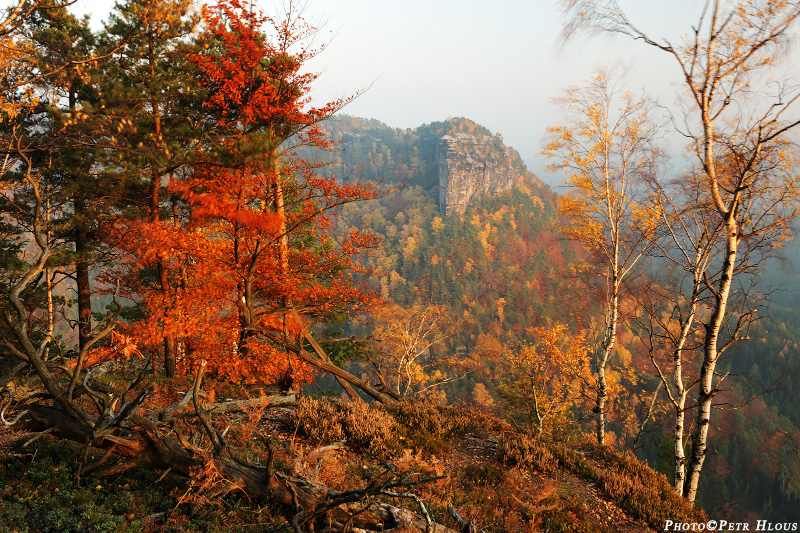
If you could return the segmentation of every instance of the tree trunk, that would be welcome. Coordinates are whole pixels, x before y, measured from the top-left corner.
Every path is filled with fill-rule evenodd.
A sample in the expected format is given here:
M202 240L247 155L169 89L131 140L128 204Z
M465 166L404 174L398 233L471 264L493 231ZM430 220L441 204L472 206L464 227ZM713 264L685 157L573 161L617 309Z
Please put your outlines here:
M47 313L47 335L49 339L54 339L55 315L53 296L52 269L45 267L44 272L46 287ZM51 215L49 193L49 189L45 194L45 221L48 225L51 220ZM49 229L43 234L49 244L51 237ZM43 359L48 360L49 350L49 344L44 353Z
M605 407L607 400L607 384L605 374L605 363L598 362L597 368L598 380L597 384L596 409L597 424L596 431L596 436L598 444L603 445L605 444L605 430L606 418Z
M701 106L701 115L703 127L704 152L703 156L704 168L708 180L711 197L717 210L726 221L726 255L724 260L722 274L715 297L716 301L711 320L706 324L702 366L700 372L697 409L694 429L692 435L692 448L688 468L688 482L685 486L685 495L688 501L695 502L700 476L707 451L707 439L709 430L712 401L715 392L713 379L717 356L717 339L725 317L725 311L729 292L733 277L737 242L735 222L731 211L720 196L715 166L713 122L710 117L709 111L710 103L704 94ZM712 56L711 43L708 54Z
M92 325L91 291L89 270L91 265L87 259L89 251L89 242L88 231L85 224L85 205L82 199L76 195L73 200L76 221L75 250L78 260L76 264L76 275L78 314L79 351L85 350L91 335Z
M156 224L160 223L160 176L157 170L153 169L151 176L150 205L150 212L149 214L151 223ZM164 351L164 369L167 377L175 377L177 364L176 353L176 345L175 338L167 334L163 337ZM159 280L159 285L163 298L167 301L170 297L170 286L169 282L168 269L164 261L159 259L157 262L157 268ZM156 128L157 136L160 136L160 119L156 115ZM170 318L165 316L166 319Z
M694 281L690 312L681 329L681 334L677 341L673 356L674 368L673 377L677 398L673 397L673 406L675 410L674 447L675 474L674 479L674 486L677 494L683 495L686 476L686 462L684 446L685 405L688 392L683 381L682 366L682 358L684 347L693 326L700 292L700 277L696 270Z
M674 486L677 494L683 495L686 475L686 461L684 449L684 423L685 415L684 411L685 403L685 394L682 394L676 412L676 423L674 431L674 451L675 469Z
M686 498L691 502L695 501L701 472L707 451L707 442L713 398L717 392L714 382L714 372L718 357L718 344L719 334L724 322L727 304L733 279L739 239L737 225L733 217L733 213L729 213L726 222L727 239L726 252L721 276L716 293L716 304L710 321L706 326L706 334L704 344L704 358L700 373L697 413L692 438L692 447L688 470L688 484L686 488Z
M288 251L289 247L284 196L280 173L280 166L277 151L273 151L270 157L274 171L274 177L272 185L273 199L276 214L280 217L279 236L279 259L281 274L284 282L288 279L289 267Z
M149 24L147 29L148 49L148 56L150 76L150 102L151 112L154 122L154 135L155 149L160 151L163 146L162 119L162 112L159 100L160 95L153 90L156 86L157 75L155 70L156 54L154 40L154 30ZM154 223L160 222L160 189L162 173L158 168L157 162L152 168L151 177L150 220ZM177 369L176 340L173 336L166 334L163 339L164 347L164 369L167 377L172 377L176 375ZM167 267L163 261L158 260L158 268L160 289L165 299L170 297L170 288Z
M608 394L608 389L605 370L615 345L619 308L619 281L616 263L612 275L610 307L607 317L605 336L603 340L601 352L596 363L597 381L596 412L597 422L596 435L598 444L605 445L606 409Z
M74 243L76 255L78 260L76 264L76 282L78 313L79 351L83 352L87 347L91 335L92 323L91 292L89 270L89 262L86 257L89 251L89 235L86 221L87 217L85 200L78 191L72 196L75 225L75 234ZM70 84L68 92L68 104L70 113L75 113L77 109L77 92L81 82L77 79L73 79Z
M166 377L172 377L176 375L177 368L176 345L175 338L170 335L164 335L164 366ZM167 273L167 269L163 262L159 261L158 266L160 288L165 299L169 297L170 289Z

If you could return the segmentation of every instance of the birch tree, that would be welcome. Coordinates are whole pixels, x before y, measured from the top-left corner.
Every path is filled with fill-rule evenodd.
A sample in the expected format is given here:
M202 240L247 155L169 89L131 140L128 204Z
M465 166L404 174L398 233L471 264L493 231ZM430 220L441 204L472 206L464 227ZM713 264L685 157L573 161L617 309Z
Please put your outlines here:
M609 395L606 369L614 352L620 319L620 298L625 280L632 274L650 248L656 227L644 201L643 177L654 172L659 152L657 145L661 128L653 116L652 105L647 98L623 91L620 82L602 70L584 87L570 87L558 102L566 112L567 122L548 128L548 141L543 152L552 162L549 169L564 172L569 190L559 201L559 212L568 221L562 231L570 238L582 243L591 255L592 266L603 283L601 302L604 317L603 330L594 349L596 435L598 443L604 444L606 431L606 405Z
M723 252L718 276L713 280L706 278L705 289L712 293L710 319L704 324L703 353L685 497L695 501L701 471L708 451L707 442L714 396L719 391L716 370L722 350L745 326L737 317L732 334L721 335L732 314L729 303L742 253L756 241L779 241L786 238L790 222L797 215L798 178L795 168L795 150L789 134L800 122L797 103L800 93L797 87L774 79L787 52L800 11L800 3L781 0L707 0L691 32L675 44L670 40L653 38L633 24L615 1L565 0L563 6L566 14L565 35L573 35L582 31L616 33L629 36L669 55L678 65L681 75L685 128L681 131L689 141L689 148L702 177L698 184L703 202L714 210L723 230Z
M701 208L694 183L696 176L663 183L659 179L648 180L652 188L652 207L664 229L662 238L655 241L655 253L661 260L661 275L637 295L640 314L632 319L641 331L639 335L645 344L651 361L674 413L673 442L675 472L674 485L676 492L682 496L686 478L686 456L685 414L690 407L687 403L691 392L699 382L692 355L698 347L700 316L705 308L705 283L711 265L719 259L722 227L710 207Z
M372 362L377 376L383 387L397 398L415 396L424 396L441 385L454 379L438 368L444 366L442 360L432 356L431 351L438 347L452 335L454 325L442 306L430 304L424 305L419 304L406 309L396 305L389 305L376 312L375 325L373 332L375 358Z

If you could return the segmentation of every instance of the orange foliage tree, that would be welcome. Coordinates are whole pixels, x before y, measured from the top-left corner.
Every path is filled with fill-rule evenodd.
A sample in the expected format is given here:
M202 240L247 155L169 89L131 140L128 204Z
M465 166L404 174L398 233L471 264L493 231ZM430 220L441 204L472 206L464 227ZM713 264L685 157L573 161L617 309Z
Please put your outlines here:
M138 216L146 217L153 222L170 217L169 209L165 209L164 189L166 180L185 164L198 140L205 137L206 122L201 114L190 111L204 95L194 81L195 75L186 54L192 48L188 38L198 30L199 15L193 8L194 0L126 0L117 3L102 38L106 47L113 47L112 60L103 64L104 75L99 78L98 94L107 113L122 121L113 139L116 148L106 156L105 166L117 180L129 182L134 191L127 194L129 203L139 211ZM169 378L176 372L176 346L174 338L166 337L164 341L164 371ZM170 291L169 271L159 262L153 266L154 279L166 296Z
M657 142L661 128L652 115L652 105L647 99L619 89L618 82L605 71L601 71L584 87L570 87L559 101L569 117L568 122L548 128L549 137L543 153L552 161L550 169L565 173L569 191L559 199L560 214L565 217L564 234L581 243L591 255L590 272L603 283L599 290L604 316L603 331L594 350L595 392L595 410L597 417L597 441L602 444L605 440L606 406L608 391L606 368L614 352L620 315L620 297L625 280L632 275L652 247L652 239L656 230L655 220L645 201L646 196L642 178L655 172L658 153Z
M552 436L558 430L565 431L565 413L581 395L581 382L589 375L589 361L587 341L584 333L571 333L563 323L551 327L533 328L530 332L536 343L517 350L507 350L501 362L504 378L498 389L499 394L508 402L510 417L528 424L535 434Z
M303 47L303 41L315 30L290 11L282 20L267 17L236 0L222 0L215 6L202 8L207 30L191 58L207 97L203 107L213 125L213 139L196 146L195 163L169 181L168 190L176 200L172 220L119 220L116 229L129 255L130 295L140 298L146 317L129 328L141 347L156 350L160 338L178 339L179 371L185 372L201 361L208 360L208 371L236 380L309 379L308 371L275 341L277 335L290 343L307 334L312 322L355 309L369 297L351 279L355 255L374 242L371 236L354 231L347 235L336 235L330 220L338 206L374 196L373 188L356 184L341 184L316 174L314 166L296 156L293 149L299 144L329 149L317 124L343 106L347 100L338 100L319 107L310 106L308 92L315 75L301 72L305 62L316 52ZM170 291L155 290L139 282L142 271L159 264L169 273Z

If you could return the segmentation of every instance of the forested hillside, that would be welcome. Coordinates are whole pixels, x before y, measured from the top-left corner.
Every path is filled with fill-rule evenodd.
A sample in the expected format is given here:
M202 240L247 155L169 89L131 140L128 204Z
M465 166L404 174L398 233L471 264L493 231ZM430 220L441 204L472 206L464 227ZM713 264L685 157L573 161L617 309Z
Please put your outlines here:
M494 146L486 149L487 156L507 157L508 148L485 128L466 119L453 119L421 126L412 130L393 129L374 120L340 116L325 123L325 128L336 149L330 155L332 162L322 171L346 180L367 179L383 184L384 192L378 200L352 206L342 224L361 224L383 238L383 246L367 260L375 270L376 288L382 296L402 304L410 304L418 294L434 303L452 305L451 314L486 332L496 330L504 335L520 335L526 327L540 325L543 316L556 316L542 309L552 301L561 276L553 274L564 268L565 255L572 256L567 243L559 239L552 191L527 170L517 154L510 150L512 167L517 170L516 187L506 194L482 198L463 215L448 217L440 213L438 197L439 171L436 149L442 136L463 133L491 137Z
M316 29L292 1L273 16L242 0L127 0L116 4L101 28L75 16L69 1L20 0L0 14L0 513L0 528L24 531L427 531L626 532L706 528L721 517L753 529L758 519L787 531L800 522L799 306L794 295L798 279L780 256L796 260L795 231L800 214L800 160L794 140L796 87L771 83L800 15L798 3L748 0L707 3L691 38L675 46L643 35L614 2L565 1L565 34L605 31L628 35L679 62L684 145L676 149L663 105L626 85L622 70L601 69L551 102L557 119L545 130L540 153L566 186L556 194L531 172L502 136L464 117L403 129L339 113L358 95L315 102Z
M367 167L369 178L383 182L386 192L377 200L353 206L340 222L343 230L353 223L372 230L384 240L366 261L373 270L369 281L383 299L413 311L431 305L442 306L453 326L431 350L442 358L440 369L450 365L448 377L461 377L465 372L454 371L452 354L457 354L456 361L471 361L469 353L492 354L500 362L501 352L537 342L541 327L558 323L571 324L564 334L573 335L593 321L600 321L600 309L584 281L569 269L583 257L579 249L562 235L556 213L556 195L529 172L510 193L482 198L462 216L442 217L437 196L435 147L438 137L457 130L489 132L461 118L407 130L394 130L374 120L339 117L324 126L338 143L331 168L350 176ZM795 519L794 502L800 487L800 461L795 453L800 425L794 392L800 361L798 312L770 303L758 312L763 317L752 326L749 341L735 345L723 360L724 372L730 372L730 390L722 395L730 411L722 415L709 442L719 452L701 485L700 500L715 512L730 508L745 515L768 508L772 516ZM610 427L627 446L634 442L657 382L643 342L634 332L625 334L616 350L614 378L622 385L610 415ZM504 402L502 380L497 374L492 372L467 372L464 378L442 386L448 400L498 406ZM669 449L669 412L659 401L636 443L640 456L672 477L675 469L664 452ZM761 280L763 290L782 289L774 293L783 304L793 302L786 279L790 277L793 242L783 261L771 261ZM355 325L353 331L368 333L370 326ZM430 385L428 380L420 379L420 388Z

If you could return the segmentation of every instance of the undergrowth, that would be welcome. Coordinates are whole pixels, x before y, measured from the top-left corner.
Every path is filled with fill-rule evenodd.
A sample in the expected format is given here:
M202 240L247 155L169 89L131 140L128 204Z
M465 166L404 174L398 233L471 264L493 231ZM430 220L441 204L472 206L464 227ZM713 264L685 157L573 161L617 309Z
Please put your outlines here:
M374 405L346 400L321 400L305 397L300 400L294 414L294 420L299 434L319 444L330 444L336 442L345 442L350 448L376 456L394 455L405 449L430 453L448 452L454 438L473 433L485 436L492 432L501 431L507 428L504 423L488 415L468 409L441 406L420 402L401 402L388 406Z
M228 496L217 506L195 506L178 503L187 489L186 481L180 478L147 471L135 471L124 475L100 478L83 478L79 484L75 478L76 458L81 456L82 447L63 441L46 438L38 442L34 450L22 449L20 444L12 448L14 455L5 457L0 472L0 532L37 533L132 532L169 532L190 531L229 532L262 531L282 522L282 518L269 508L255 508L247 501L235 495Z
M581 451L562 445L543 442L524 435L515 435L504 438L499 449L501 460L507 464L536 470L545 473L553 473L560 467L594 483L624 511L634 518L642 520L659 531L667 520L684 523L705 521L705 515L675 493L667 478L640 461L629 450L623 453L586 441L581 444Z
M357 402L302 398L290 419L295 426L273 436L248 434L230 436L257 462L265 457L264 441L275 438L277 468L341 491L365 486L373 473L389 464L399 472L444 477L413 489L425 501L436 521L454 527L446 507L449 502L486 531L613 533L614 525L600 520L590 500L559 481L566 471L595 484L607 500L658 531L667 519L677 522L703 522L703 515L674 494L666 478L641 463L630 453L621 453L585 442L574 445L555 444L513 432L506 424L490 416L466 409L408 402L385 407ZM157 472L138 471L115 477L74 480L83 447L46 437L28 449L5 439L0 456L0 532L60 532L107 531L119 532L194 531L223 532L275 530L288 527L286 509L262 507L232 494L211 505L188 504L196 500L186 496L193 486L186 480ZM465 455L463 443L480 445L483 454ZM347 447L319 448L340 441ZM258 410L248 414L250 420L263 414Z
M298 433L319 444L331 444L337 442L344 442L354 450L378 456L396 453L400 450L396 420L381 408L373 408L362 402L335 400L318 400L305 396L298 403L293 416Z

